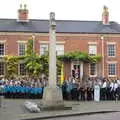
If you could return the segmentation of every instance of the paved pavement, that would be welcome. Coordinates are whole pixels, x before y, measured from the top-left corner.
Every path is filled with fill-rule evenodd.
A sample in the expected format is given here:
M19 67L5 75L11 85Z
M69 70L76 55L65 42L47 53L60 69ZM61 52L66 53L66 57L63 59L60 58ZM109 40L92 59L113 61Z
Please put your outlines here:
M31 113L25 109L23 105L25 101L25 99L5 99L3 105L4 103L3 108L0 108L0 120L18 120L22 119L26 120L29 119L34 120L34 118L42 119L49 118L54 118L62 116L66 116L81 115L90 114L98 112L99 114L99 112L116 111L120 111L120 101L114 102L116 101L110 101L94 102L95 101L89 102L73 101L66 101L64 102L65 106L71 106L72 108L72 110L68 110L52 111L42 111L39 113ZM29 100L38 103L39 103L42 101L38 99L36 100Z

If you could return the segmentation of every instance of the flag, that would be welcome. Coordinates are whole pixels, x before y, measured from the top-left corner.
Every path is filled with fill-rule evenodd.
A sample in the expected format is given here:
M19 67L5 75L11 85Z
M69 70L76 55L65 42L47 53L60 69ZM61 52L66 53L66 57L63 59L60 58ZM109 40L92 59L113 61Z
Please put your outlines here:
M60 85L62 85L64 81L64 65L62 64L61 68L61 72L60 81Z

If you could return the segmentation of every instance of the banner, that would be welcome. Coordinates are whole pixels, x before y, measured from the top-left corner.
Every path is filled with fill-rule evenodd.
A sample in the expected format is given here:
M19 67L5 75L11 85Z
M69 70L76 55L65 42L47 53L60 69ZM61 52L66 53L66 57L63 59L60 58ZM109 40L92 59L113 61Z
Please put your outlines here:
M62 64L61 68L61 72L60 81L60 85L62 85L64 81L64 65Z

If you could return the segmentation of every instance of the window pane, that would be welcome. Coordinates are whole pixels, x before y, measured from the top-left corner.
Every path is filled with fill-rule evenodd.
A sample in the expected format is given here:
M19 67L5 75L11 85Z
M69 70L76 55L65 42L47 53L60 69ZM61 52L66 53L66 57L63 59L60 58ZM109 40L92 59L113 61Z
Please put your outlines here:
M45 55L48 51L48 45L46 44L41 44L40 47L40 55Z
M108 56L115 56L115 45L108 45Z
M109 64L108 67L108 75L116 75L116 64Z
M20 43L19 46L19 55L25 55L25 43Z
M0 55L4 55L4 44L0 44Z
M2 62L0 62L0 75L4 75L4 63Z
M89 54L92 55L96 55L97 51L96 45L89 45Z
M47 53L48 51L48 44L41 44L40 47L40 55L43 55ZM64 53L64 45L56 45L56 51L57 55L63 55Z
M97 64L94 63L90 64L90 75L96 75L96 65Z
M20 65L19 63L19 71L20 75L26 75L26 71L25 64L21 63Z
M64 45L56 45L56 49L57 55L63 55L64 53Z

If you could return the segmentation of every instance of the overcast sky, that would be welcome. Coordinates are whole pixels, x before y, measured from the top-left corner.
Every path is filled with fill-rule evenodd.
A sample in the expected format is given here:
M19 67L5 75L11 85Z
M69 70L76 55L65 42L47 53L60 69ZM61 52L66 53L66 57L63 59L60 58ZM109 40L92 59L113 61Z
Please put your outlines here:
M104 5L108 6L109 10L110 18L111 21L115 21L120 23L120 0L0 0L0 18L17 18L17 9L18 9L21 2L23 3L23 2L27 4L29 11L29 18L32 19L47 19L49 18L49 14L51 11L56 13L56 19L73 20L101 20L102 9Z

